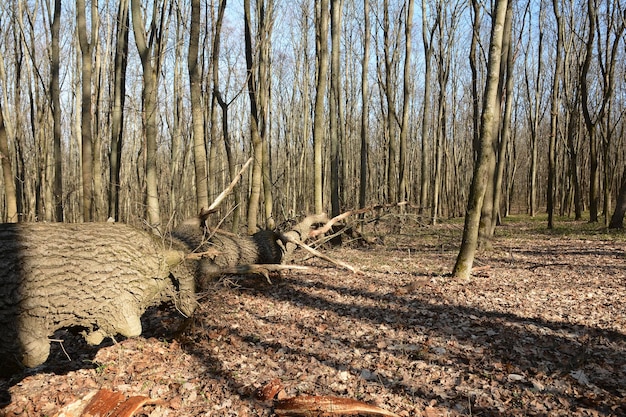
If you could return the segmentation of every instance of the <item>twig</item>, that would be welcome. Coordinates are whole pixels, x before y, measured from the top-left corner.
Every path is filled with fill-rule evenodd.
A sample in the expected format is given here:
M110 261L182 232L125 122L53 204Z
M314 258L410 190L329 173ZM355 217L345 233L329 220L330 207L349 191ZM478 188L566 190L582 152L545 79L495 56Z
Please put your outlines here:
M208 210L211 211L215 209L225 198L233 189L242 176L243 172L248 168L254 157L250 157L237 174L232 180L228 187L222 191L209 207Z
M328 221L324 226L313 231L309 235L310 237L314 237L326 233L336 223L350 216L359 214L383 208L399 207L409 204L405 201L401 202L381 205L376 205L359 209L347 211L336 216Z
M294 244L304 249L315 256L325 260L336 265L344 268L354 273L361 273L357 269L346 263L341 261L335 260L314 249L306 244L291 237L292 236L283 235L289 242Z

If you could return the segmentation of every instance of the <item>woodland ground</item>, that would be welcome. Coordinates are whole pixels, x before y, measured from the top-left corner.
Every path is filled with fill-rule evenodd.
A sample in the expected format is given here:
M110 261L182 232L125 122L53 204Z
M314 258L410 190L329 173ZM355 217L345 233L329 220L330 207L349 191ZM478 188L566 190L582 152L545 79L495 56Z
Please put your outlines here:
M561 220L556 231L548 232L544 222L525 218L509 219L497 230L493 251L478 253L473 276L469 282L457 282L448 277L460 244L462 224L458 221L423 228L409 217L391 232L387 225L400 221L396 217L380 223L376 232L386 237L376 245L323 249L327 254L359 268L362 274L353 274L317 259L301 260L310 270L285 272L268 283L264 278L223 282L202 295L200 309L184 331L175 333L182 321L170 314L171 308L152 309L145 317L146 335L93 348L85 346L79 337L67 331L57 335L68 355L57 342L50 360L44 366L0 382L0 416L55 416L65 406L98 389L107 388L129 396L145 395L161 402L143 407L136 416L273 416L272 403L256 400L253 392L275 378L281 379L286 396L301 394L339 396L366 401L403 416L626 416L626 237L623 232L608 234L598 225Z

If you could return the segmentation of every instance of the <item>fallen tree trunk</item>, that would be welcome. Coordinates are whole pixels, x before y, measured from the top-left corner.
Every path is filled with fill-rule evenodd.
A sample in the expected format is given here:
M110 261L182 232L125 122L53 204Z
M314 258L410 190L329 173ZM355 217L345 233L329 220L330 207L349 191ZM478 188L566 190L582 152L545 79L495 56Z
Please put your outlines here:
M266 273L277 268L261 268L258 264L281 264L286 253L308 238L313 224L327 220L325 216L309 216L285 234L264 230L250 236L240 236L208 228L205 223L211 211L207 210L184 222L163 238L128 225L111 223L36 223L0 224L0 358L0 374L11 373L23 366L34 367L46 362L50 349L50 337L56 330L72 327L83 328L84 339L91 344L98 344L106 337L113 337L118 334L128 337L141 335L142 330L140 317L149 306L172 300L180 312L189 317L196 307L195 289L225 273Z
M0 335L0 373L12 372L21 365L32 367L44 363L49 354L50 346L49 338L57 329L76 326L84 328L85 339L92 344L98 344L105 338L119 334L130 337L142 333L140 318L147 307L172 299L180 311L187 316L195 310L194 277L181 262L184 257L183 247L170 242L166 243L149 233L123 224L99 223L67 224L57 223L23 223L19 224L0 224Z

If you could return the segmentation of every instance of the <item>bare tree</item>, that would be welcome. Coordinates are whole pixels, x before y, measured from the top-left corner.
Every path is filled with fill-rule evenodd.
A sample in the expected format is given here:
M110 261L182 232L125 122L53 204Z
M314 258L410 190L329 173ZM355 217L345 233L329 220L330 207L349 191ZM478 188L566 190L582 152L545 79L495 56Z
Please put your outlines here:
M248 204L248 232L251 234L257 231L257 220L262 186L265 185L264 201L266 227L272 228L272 212L271 185L269 181L269 166L267 162L268 153L266 149L267 117L269 94L269 50L272 21L273 5L272 0L257 0L256 7L257 28L256 33L256 61L252 41L252 17L250 7L250 0L244 0L245 42L245 50L248 78L248 86L251 118L250 127L254 158L251 189Z
M61 10L61 0L55 0L54 7L54 16L51 20L51 35L50 90L52 104L53 126L53 149L54 171L54 192L53 190L55 214L56 221L62 222L64 218L63 205L62 148L61 150L61 115L59 70L60 68L60 50L59 46Z
M330 122L330 159L331 168L330 173L331 181L331 212L333 217L340 214L340 199L339 195L340 191L340 145L344 139L338 124L343 122L343 116L340 105L341 98L340 77L341 70L340 55L341 17L343 4L343 0L331 0L331 79L330 110L329 114Z
M328 0L321 0L315 3L316 37L316 53L317 61L316 86L313 129L314 153L314 204L316 213L321 213L324 211L323 204L323 159L322 150L325 137L324 128L324 106L326 94L329 59L328 48L329 16L330 13Z
M209 204L208 191L208 181L206 165L207 161L204 126L205 124L203 108L202 83L200 67L198 60L199 37L201 21L200 18L201 11L200 6L200 0L191 0L190 33L188 55L188 66L190 85L192 122L193 126L193 143L196 184L196 199L197 209L208 208Z
M427 4L426 0L422 0L422 39L424 51L425 72L424 77L424 90L421 134L422 132L421 145L421 167L420 204L420 213L424 210L428 203L428 194L429 184L428 177L429 161L427 149L427 145L430 141L430 132L431 134L430 122L432 117L431 112L431 91L433 40L435 34L441 18L440 8L437 8L436 18L430 27L427 20Z
M81 52L81 118L82 172L82 216L84 221L92 221L94 217L94 210L93 206L94 198L94 179L95 175L101 175L100 172L94 173L94 168L93 164L94 156L92 130L92 82L93 60L92 56L93 44L90 42L87 30L85 7L85 0L76 0L76 10L77 30ZM92 13L91 26L91 36L92 42L97 36L97 22ZM92 10L97 10L97 0L92 0Z
M109 156L110 171L109 174L109 189L108 203L109 211L108 215L116 221L120 221L120 199L119 195L121 176L121 160L122 154L124 117L123 117L126 92L126 72L128 60L129 14L129 0L120 0L117 13L116 40L116 45L114 62L113 91L113 101L111 119L111 144Z
M407 152L407 142L409 127L409 111L411 95L411 71L412 67L411 62L411 34L413 26L413 18L414 0L408 0L406 15L405 30L405 50L403 74L403 103L399 145L399 163L398 170L399 180L397 202L408 200L407 174L406 170Z
M131 0L131 6L134 35L143 70L143 87L142 91L143 109L144 135L146 146L146 205L148 222L152 225L160 225L160 211L158 189L158 177L156 161L158 128L157 123L157 111L158 82L163 52L166 42L169 19L168 11L170 9L168 0L163 1L160 5L153 3L152 18L148 35L146 33L142 9L142 4L140 0Z
M363 57L361 63L362 68L361 79L361 100L362 106L360 140L360 171L359 208L364 208L366 203L366 195L368 175L368 151L369 109L369 93L368 86L369 84L368 73L370 50L370 40L371 34L369 10L369 1L363 1L364 30L363 39Z
M551 97L551 108L550 129L548 159L547 207L548 219L548 229L552 229L554 225L555 195L556 181L556 151L558 128L558 106L560 97L559 90L560 80L562 71L561 67L562 59L564 28L562 20L562 15L557 1L553 1L553 10L557 24L557 43L555 46L555 61Z
M501 67L500 66L505 19L508 4L508 0L497 0L494 5L494 9L490 44L487 80L485 88L485 98L481 117L480 138L480 146L478 154L478 159L475 166L465 220L462 244L452 273L455 278L466 280L470 275L478 241L478 232L481 210L488 180L488 155L493 145L495 129L493 124L497 119L496 114L499 110L497 98Z
M2 168L5 192L6 206L6 217L2 221L11 222L17 222L18 218L17 213L17 202L13 171L11 166L8 143L7 137L7 133L4 120L3 111L2 100L0 100L0 159Z

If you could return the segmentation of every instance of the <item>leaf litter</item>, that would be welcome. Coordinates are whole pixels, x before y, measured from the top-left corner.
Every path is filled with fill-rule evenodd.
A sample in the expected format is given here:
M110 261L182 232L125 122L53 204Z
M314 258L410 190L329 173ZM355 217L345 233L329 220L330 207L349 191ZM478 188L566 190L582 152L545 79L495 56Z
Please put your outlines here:
M126 398L149 398L135 416L276 416L281 412L280 404L311 401L353 401L400 416L626 416L626 245L623 238L598 233L564 234L537 233L526 223L508 225L494 241L494 251L479 252L470 282L457 282L449 276L460 242L460 225L450 224L411 229L386 237L384 245L323 250L361 270L357 275L317 260L304 260L309 270L284 272L270 280L249 277L225 280L200 296L200 306L193 318L185 320L172 314L171 305L153 309L143 318L145 331L141 337L105 343L96 348L85 345L76 331L61 331L48 363L0 383L0 416L53 416L102 389L120 393ZM336 415L314 408L307 415ZM258 397L264 387L274 398Z

